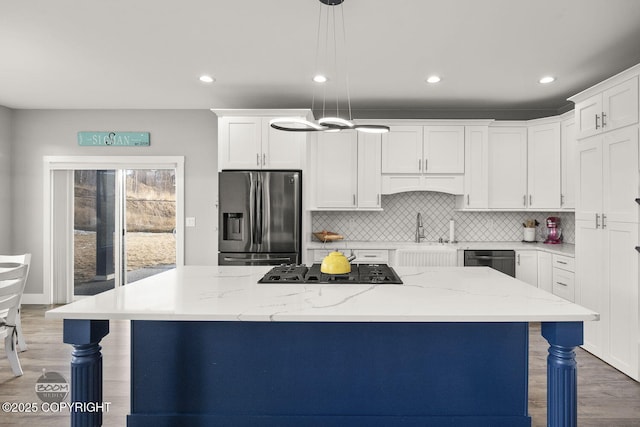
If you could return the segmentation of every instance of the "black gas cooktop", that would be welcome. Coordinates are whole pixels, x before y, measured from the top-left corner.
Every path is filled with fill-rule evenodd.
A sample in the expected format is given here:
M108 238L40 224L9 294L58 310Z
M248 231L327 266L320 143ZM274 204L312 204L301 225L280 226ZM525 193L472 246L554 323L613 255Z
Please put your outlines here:
M385 264L352 264L350 273L333 275L320 272L320 264L314 264L310 267L303 265L281 265L272 268L258 283L294 283L311 284L315 283L320 284L402 284L402 281L393 268Z

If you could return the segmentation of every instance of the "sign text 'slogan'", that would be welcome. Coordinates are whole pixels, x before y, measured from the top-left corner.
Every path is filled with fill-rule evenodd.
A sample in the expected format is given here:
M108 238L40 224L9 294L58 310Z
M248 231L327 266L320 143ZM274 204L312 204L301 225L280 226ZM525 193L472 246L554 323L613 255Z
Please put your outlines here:
M149 132L87 132L83 131L78 133L78 144L81 146L150 146L150 139Z

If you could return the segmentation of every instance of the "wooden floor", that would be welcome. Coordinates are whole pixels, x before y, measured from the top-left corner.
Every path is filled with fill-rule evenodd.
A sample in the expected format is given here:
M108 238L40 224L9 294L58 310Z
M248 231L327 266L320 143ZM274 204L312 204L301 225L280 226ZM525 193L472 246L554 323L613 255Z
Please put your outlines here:
M24 331L29 347L28 351L19 354L24 372L23 377L13 377L7 360L0 359L0 402L41 403L35 392L35 385L43 370L58 372L70 382L70 371L69 366L71 347L62 343L62 321L44 319L44 313L50 306L23 306L22 314ZM583 350L578 349L577 359L579 367L578 382L579 391L578 414L580 427L621 427L640 426L640 385ZM109 412L104 415L104 426L126 426L126 415L129 411L129 325L127 321L110 321L110 335L102 341L104 372L104 402L111 402ZM540 334L540 327L534 323L531 327L530 347L529 410L535 427L546 425L546 364L547 346ZM0 426L69 426L69 415L57 413L20 414L0 412Z

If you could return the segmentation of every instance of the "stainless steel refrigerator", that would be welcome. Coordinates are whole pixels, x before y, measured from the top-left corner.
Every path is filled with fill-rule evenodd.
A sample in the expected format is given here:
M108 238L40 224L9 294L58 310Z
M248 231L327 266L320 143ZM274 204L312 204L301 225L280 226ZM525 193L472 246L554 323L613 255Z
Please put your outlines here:
M302 194L301 171L296 170L278 171L261 171L257 170L237 171L228 171L219 172L219 265L264 265L301 264L301 230Z

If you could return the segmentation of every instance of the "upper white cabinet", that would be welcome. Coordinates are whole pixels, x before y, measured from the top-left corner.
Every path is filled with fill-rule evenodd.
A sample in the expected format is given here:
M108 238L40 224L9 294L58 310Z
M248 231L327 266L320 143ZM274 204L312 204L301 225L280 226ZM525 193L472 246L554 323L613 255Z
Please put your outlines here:
M488 206L488 126L465 126L465 155L464 194L456 198L456 209L486 209Z
M376 134L358 133L357 138L357 146L358 156L357 167L358 171L357 198L357 202L358 208L381 208L381 134Z
M638 77L636 76L607 88L602 91L576 103L575 109L577 128L577 135L579 139L620 128L638 122ZM581 95L577 95L569 99L577 98Z
M423 172L427 174L463 174L465 161L465 126L425 126L423 130Z
M382 167L382 173L391 174L411 173L436 174L464 173L464 126L392 126L390 132L382 135L383 156Z
M382 173L387 174L414 174L422 172L423 136L423 126L392 126L390 132L382 135Z
M576 176L577 148L576 129L575 118L572 117L562 121L561 126L561 196L560 201L562 209L575 209L575 184Z
M358 158L358 148L357 135L355 131L341 131L343 132L330 133L318 132L314 148L312 152L315 160L315 174L316 206L320 208L357 208L358 172L357 166Z
M489 208L510 209L525 209L527 205L527 127L489 127L488 167L488 188Z
M315 184L315 208L322 209L349 209L375 210L381 208L381 135L358 133L354 131L344 131L335 133L327 133L319 132L312 148L312 156Z
M223 116L218 119L218 169L302 169L302 155L306 141L306 135L301 132L289 132L276 130L270 127L269 122L272 117L241 116L243 117Z
M540 124L528 127L527 153L527 185L528 191L526 203L529 209L559 209L561 204L561 127L559 122L545 124Z
M578 178L576 184L576 220L592 221L595 227L606 227L608 222L639 222L639 210L634 198L637 198L640 184L638 166L638 129L634 127L628 127L611 132L604 135L591 137L579 142L577 153Z
M393 125L390 132L382 135L382 193L388 194L406 191L435 191L459 194L463 194L463 175L465 171L465 125Z

